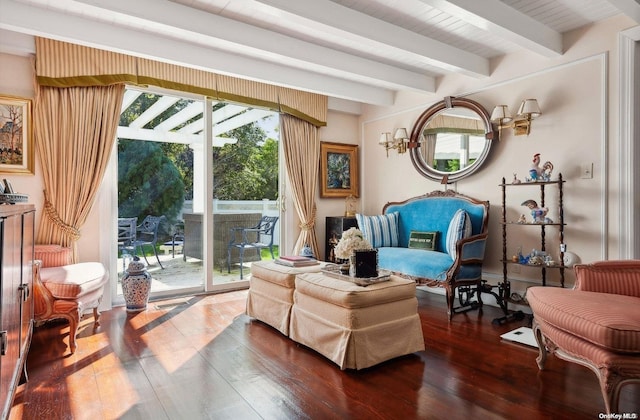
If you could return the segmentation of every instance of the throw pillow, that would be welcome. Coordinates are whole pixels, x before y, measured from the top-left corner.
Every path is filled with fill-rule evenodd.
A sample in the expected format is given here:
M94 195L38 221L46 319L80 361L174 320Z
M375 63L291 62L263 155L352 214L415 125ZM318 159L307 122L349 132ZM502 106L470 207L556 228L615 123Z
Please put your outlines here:
M437 231L431 232L427 232L411 231L408 246L408 248L429 250L433 250L435 249L438 233Z
M467 212L462 209L457 210L449 224L446 240L446 249L451 258L455 260L456 256L456 244L458 240L471 236L472 232L471 220Z
M394 212L388 214L372 216L367 216L357 213L356 216L359 228L362 232L365 238L369 241L373 248L386 247L397 247L399 244L398 226L399 212Z

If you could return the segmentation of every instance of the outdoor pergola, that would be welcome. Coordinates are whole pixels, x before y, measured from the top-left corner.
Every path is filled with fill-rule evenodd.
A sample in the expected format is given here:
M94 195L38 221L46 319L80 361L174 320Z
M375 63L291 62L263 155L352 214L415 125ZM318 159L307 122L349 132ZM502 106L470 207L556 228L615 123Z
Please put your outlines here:
M193 203L194 211L204 211L204 200L200 193L204 184L203 169L204 138L203 133L205 120L202 116L204 109L204 102L200 100L193 100L170 94L153 92L159 99L145 110L127 126L119 126L117 130L117 137L126 139L187 144L194 152L194 178L193 182L194 194ZM263 119L274 114L274 111L226 103L214 110L211 117L213 134L212 145L218 147L236 143L237 139L224 135L232 130ZM134 103L138 97L146 93L143 89L128 88L125 92L121 108L121 113ZM191 101L187 106L174 113L168 112L179 100L186 100ZM144 128L148 123L164 114L169 116L152 128ZM214 102L214 105L223 103Z

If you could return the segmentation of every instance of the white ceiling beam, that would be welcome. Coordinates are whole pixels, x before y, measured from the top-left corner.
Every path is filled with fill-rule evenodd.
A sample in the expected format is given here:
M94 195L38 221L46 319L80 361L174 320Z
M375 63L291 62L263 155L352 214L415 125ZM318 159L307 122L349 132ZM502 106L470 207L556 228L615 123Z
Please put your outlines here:
M405 29L333 2L328 0L255 0L258 2L295 15L342 31L346 37L353 37L354 33L358 38L379 43L382 48L389 48L418 56L424 63L447 71L460 73L474 77L490 76L490 65L488 59Z
M611 4L623 13L632 19L637 23L640 23L640 2L637 0L608 0L610 4Z
M176 40L90 20L53 10L20 3L12 0L0 0L0 29L49 38L175 64L184 66L317 93L353 101L388 107L393 104L394 94L392 83L387 87L374 86L328 74L322 74L285 65L281 62L276 63L209 48L187 42ZM425 83L425 91L431 87L430 83Z
M546 57L556 57L563 54L562 34L537 21L498 0L419 0L424 3L473 25Z
M279 61L286 60L293 65L297 62L306 66L310 64L317 66L317 71L338 71L347 74L351 73L378 82L382 81L407 89L435 93L435 78L416 72L371 60L322 46L213 14L204 13L198 10L165 0L77 0L78 2L96 7L105 11L124 14L130 18L134 17L147 27L161 30L156 26L161 25L172 32L188 34L219 48L237 53L261 56L268 60ZM175 16L181 16L178 21Z
M0 53L3 53L21 56L28 56L35 53L35 42L33 38L29 36L15 32L0 29Z

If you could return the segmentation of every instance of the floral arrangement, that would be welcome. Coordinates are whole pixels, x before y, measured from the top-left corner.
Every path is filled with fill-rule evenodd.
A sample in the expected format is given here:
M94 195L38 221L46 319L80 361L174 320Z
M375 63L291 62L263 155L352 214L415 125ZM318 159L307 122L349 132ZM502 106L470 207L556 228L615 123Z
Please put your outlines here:
M372 247L368 240L364 238L363 233L359 229L352 227L343 233L341 238L337 244L334 250L336 258L347 259L353 254L355 250L364 249L372 249Z

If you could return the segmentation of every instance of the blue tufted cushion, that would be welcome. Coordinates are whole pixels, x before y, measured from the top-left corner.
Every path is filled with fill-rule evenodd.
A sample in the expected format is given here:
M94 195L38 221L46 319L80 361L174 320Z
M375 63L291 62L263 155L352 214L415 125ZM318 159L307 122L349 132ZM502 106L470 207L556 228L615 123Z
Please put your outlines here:
M367 216L357 213L356 217L359 229L363 232L364 237L369 241L373 248L386 247L395 247L399 246L398 231L398 212L394 212L383 215Z
M447 233L446 246L447 253L455 260L456 256L456 244L458 240L471 236L472 230L471 221L467 212L462 209L456 210L456 212L450 222Z

